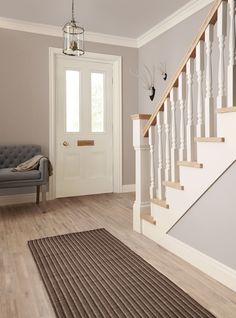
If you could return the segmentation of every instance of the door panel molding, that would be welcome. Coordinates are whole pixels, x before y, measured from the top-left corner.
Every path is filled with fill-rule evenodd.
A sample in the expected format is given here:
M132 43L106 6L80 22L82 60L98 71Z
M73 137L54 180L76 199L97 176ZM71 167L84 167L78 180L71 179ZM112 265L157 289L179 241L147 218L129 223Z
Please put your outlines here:
M86 55L82 57L70 57L71 60L75 60L82 59L83 61L105 63L111 64L113 69L113 192L122 193L122 57L120 56L101 54L90 52L86 52ZM49 158L53 166L56 167L56 110L55 112L56 104L56 75L55 62L57 56L63 56L62 49L49 47L49 52ZM49 195L50 199L56 199L56 173L50 178Z

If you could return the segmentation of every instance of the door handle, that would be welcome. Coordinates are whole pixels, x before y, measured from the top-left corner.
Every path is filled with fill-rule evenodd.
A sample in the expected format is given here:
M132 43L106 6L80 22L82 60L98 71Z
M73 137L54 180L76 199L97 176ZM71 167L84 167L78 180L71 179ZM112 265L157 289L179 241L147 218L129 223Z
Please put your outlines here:
M68 145L69 147L69 142L65 141L63 142L63 146L67 147Z

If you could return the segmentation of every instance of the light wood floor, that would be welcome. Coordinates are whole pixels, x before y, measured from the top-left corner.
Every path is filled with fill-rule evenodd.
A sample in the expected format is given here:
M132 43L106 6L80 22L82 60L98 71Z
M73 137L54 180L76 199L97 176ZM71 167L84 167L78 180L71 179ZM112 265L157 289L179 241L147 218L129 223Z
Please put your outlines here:
M28 318L54 318L55 316L27 245L28 240L49 236L104 227L179 286L206 308L220 318L236 317L236 294L219 284L179 258L173 255L150 240L139 234L132 231L132 214L133 194L110 194L76 198L60 199L49 202L47 214L42 214L39 208L33 204L29 204L0 208L0 318L13 318L17 317Z

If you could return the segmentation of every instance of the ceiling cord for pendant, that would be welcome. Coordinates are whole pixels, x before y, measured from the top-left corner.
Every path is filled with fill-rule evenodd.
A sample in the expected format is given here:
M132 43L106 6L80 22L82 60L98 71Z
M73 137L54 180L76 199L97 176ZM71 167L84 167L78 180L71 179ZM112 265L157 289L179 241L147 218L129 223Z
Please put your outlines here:
M74 4L74 0L72 0L72 22L75 22L75 11Z

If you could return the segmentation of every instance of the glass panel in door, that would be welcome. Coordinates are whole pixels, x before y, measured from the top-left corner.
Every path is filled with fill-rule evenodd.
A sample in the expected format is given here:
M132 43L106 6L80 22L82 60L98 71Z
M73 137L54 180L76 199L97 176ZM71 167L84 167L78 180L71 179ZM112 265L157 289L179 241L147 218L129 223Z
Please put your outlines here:
M80 91L79 93L80 87L80 75L79 71L70 70L66 70L66 131L67 133L74 132L79 132L80 130Z
M91 73L91 131L96 133L97 132L104 132L104 73Z

